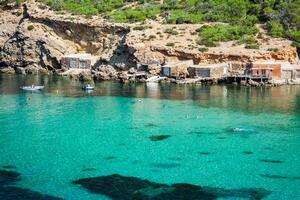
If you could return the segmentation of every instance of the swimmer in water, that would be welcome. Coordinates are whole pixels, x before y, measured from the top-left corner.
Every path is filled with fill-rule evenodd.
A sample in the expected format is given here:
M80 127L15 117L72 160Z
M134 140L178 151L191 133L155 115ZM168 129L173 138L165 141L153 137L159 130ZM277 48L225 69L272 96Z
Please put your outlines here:
M232 129L234 132L238 132L242 131L242 129L237 127Z

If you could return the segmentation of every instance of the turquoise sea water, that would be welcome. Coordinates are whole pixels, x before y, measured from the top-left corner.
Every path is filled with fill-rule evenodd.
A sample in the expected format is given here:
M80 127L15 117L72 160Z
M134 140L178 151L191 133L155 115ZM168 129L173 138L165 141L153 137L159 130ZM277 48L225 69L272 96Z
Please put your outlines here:
M104 196L92 194L70 182L82 178L118 174L137 177L160 183L185 183L230 189L249 188L263 188L272 192L264 199L300 199L300 86L286 86L274 88L250 88L234 86L191 86L144 84L132 84L122 85L110 82L96 83L96 92L88 93L81 91L79 82L55 77L8 77L0 76L0 166L14 166L21 176L18 186L65 199L110 199ZM46 90L42 93L24 93L18 89L22 84L46 84ZM154 135L170 135L171 137L158 141L152 141L149 137ZM235 126L244 130L239 132L231 131Z

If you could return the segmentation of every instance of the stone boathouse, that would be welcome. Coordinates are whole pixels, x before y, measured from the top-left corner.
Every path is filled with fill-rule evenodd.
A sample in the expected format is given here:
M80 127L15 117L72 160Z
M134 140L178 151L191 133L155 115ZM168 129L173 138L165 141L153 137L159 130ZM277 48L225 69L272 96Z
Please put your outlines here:
M61 63L62 66L68 68L86 69L90 69L91 67L91 54L68 54L70 55L66 55L62 56Z

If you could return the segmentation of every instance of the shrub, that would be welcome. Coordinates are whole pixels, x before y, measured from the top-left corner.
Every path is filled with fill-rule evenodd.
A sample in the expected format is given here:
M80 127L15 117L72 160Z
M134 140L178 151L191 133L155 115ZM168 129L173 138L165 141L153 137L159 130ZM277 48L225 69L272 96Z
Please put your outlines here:
M199 45L203 45L207 47L214 47L218 46L218 43L215 42L210 39L200 39L202 40L198 40L195 42Z
M219 41L220 42L225 42L235 40L242 40L243 36L250 36L258 31L257 29L248 29L245 27L240 26L236 25L214 25L212 26L203 26L200 28L196 30L201 38L201 39L197 41L198 44L203 45L210 47L217 46ZM253 37L249 38L253 40Z
M268 34L272 36L273 37L283 37L284 35L284 28L282 24L279 21L275 20L271 20L273 21L269 21L267 24Z
M30 31L34 29L34 25L31 24L27 26L27 30L29 30Z
M173 29L167 28L169 29L167 29L163 32L171 35L178 35L178 31L177 31Z
M156 38L156 36L154 35L150 35L148 39L151 40Z
M258 42L254 36L250 36L246 35L247 36L243 36L243 37L239 39L239 44L257 44Z
M166 46L170 47L174 47L175 45L175 43L167 43Z
M136 26L132 29L135 30L139 30L140 31L145 30L149 27L147 26Z
M197 49L201 52L206 52L210 49L206 48L201 48L203 47Z
M256 23L267 24L266 28L270 36L275 37L285 37L291 39L298 47L300 42L291 32L299 31L299 0L292 0L286 1L280 0L228 0L224 1L218 0L164 0L164 4L159 4L154 0L40 0L56 10L68 10L75 14L83 14L88 16L102 14L108 18L116 22L130 23L139 22L149 19L156 19L157 16L165 17L164 22L171 24L195 23L210 22L227 22L231 28L228 27L217 30L216 35L211 41L206 42L202 41L202 43L215 44L220 41L238 40L244 35L253 35L258 32ZM122 7L129 2L138 2L133 7ZM0 0L1 5L9 4L9 0ZM20 5L23 0L16 0L16 3ZM207 37L203 39L207 40Z
M259 49L259 45L257 44L246 44L245 47L247 49Z
M19 6L25 1L22 0L16 0L16 5Z
M280 50L277 48L268 48L267 51L278 52Z

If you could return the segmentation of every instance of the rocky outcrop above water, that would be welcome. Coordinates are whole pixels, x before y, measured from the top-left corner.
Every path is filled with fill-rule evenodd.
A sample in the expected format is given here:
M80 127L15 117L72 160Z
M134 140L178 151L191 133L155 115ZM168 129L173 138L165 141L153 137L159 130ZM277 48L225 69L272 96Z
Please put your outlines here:
M123 40L129 30L127 26L106 23L102 20L98 20L86 19L82 17L75 17L69 14L57 14L38 3L33 1L29 1L24 3L23 7L6 10L1 11L1 16L2 21L0 26L5 30L0 36L0 68L2 72L12 73L13 69L18 73L37 73L41 72L54 73L59 73L65 71L60 64L60 60L63 54L85 53L89 53L93 55L92 62L95 67L100 65L102 62L123 63L123 59L115 53L123 48ZM5 22L10 18L15 19L8 23Z
M257 188L255 189L251 188L245 189L234 189L232 190L220 188L204 187L183 183L179 183L170 185L158 183L153 182L134 177L128 177L116 174L112 174L114 175L95 177L96 178L86 178L74 181L73 183L81 186L85 188L89 191L93 193L105 195L115 200L130 200L134 199L153 200L157 200L161 199L168 200L185 200L189 199L194 200L206 200L222 198L244 198L253 200L257 200L262 199L270 194L270 192L266 190Z

